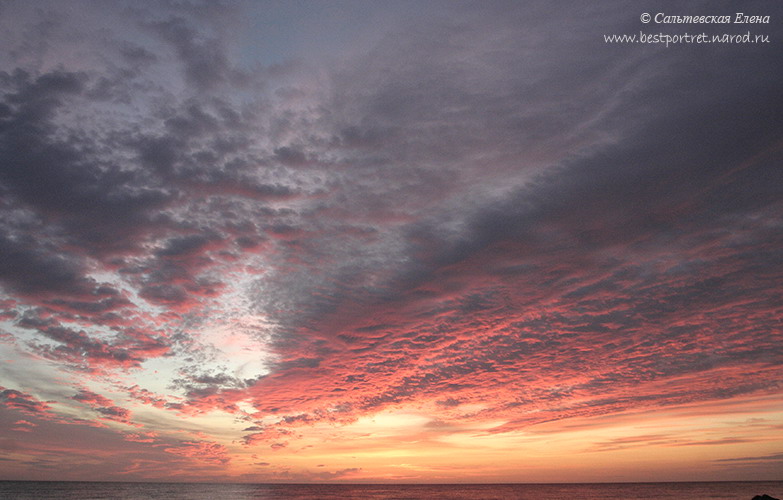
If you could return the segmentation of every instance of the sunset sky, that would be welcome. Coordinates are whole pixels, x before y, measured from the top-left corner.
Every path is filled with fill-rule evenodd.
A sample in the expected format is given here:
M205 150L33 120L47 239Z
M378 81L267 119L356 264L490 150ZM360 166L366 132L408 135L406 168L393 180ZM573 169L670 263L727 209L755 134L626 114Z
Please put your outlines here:
M781 479L783 448L783 6L781 2L321 1L0 1L0 479L280 482L540 482ZM634 33L768 34L764 44L607 44L603 35ZM769 15L770 24L642 24L640 14L660 12L683 15Z

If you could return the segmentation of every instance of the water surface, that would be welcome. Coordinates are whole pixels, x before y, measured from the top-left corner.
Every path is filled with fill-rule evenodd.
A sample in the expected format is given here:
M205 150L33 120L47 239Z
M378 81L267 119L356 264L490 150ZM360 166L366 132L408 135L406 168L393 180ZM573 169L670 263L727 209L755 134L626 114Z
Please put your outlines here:
M663 500L697 500L720 499L751 500L753 496L765 493L773 497L783 499L783 482L715 482L679 483L530 484L436 485L362 485L230 484L176 483L54 482L22 481L0 481L0 498L22 500L211 500L351 500L356 499L379 500L506 500L605 500L628 499Z

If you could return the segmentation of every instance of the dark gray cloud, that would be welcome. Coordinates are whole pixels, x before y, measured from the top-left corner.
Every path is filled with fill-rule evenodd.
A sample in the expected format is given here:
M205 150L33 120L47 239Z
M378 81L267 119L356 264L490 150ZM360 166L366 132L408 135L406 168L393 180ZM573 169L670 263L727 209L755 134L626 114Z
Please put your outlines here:
M69 99L79 99L87 76L58 70L36 77L19 70L12 74L4 73L1 78L5 93L3 99L7 108L0 131L0 156L2 160L0 179L12 203L23 210L31 210L53 233L57 227L65 238L98 251L128 243L128 237L137 231L140 225L148 221L145 212L161 205L168 196L163 188L149 185L140 174L122 168L121 164L109 162L98 151L106 148L95 140L56 124L57 116Z
M182 64L186 81L201 90L210 90L224 83L241 75L233 69L221 46L221 40L214 38L203 38L183 17L173 17L165 21L153 23L149 27L174 48Z
M20 293L32 293L52 290L79 295L85 293L89 287L89 283L83 276L83 268L79 260L51 249L36 248L38 243L30 237L20 238L3 230L0 234L0 252L4 255L0 265L0 278L3 284Z
M782 125L774 75L779 65L767 46L702 47L699 56L683 47L667 51L660 47L606 47L600 34L630 24L625 11L612 12L602 7L577 9L580 17L597 21L579 24L577 32L562 36L563 14L527 4L502 13L482 8L476 21L465 22L458 9L440 23L413 26L382 41L363 58L335 73L328 114L320 117L328 143L319 143L311 125L274 152L282 164L314 167L327 151L341 160L319 166L339 173L332 186L336 195L299 223L300 232L286 244L292 258L302 262L301 269L267 279L257 296L259 306L285 326L322 325L356 300L380 301L417 286L438 270L466 261L496 246L519 245L515 266L530 266L554 252L578 265L591 265L590 256L624 244L651 251L717 237L728 226L744 227L746 218L769 215L780 197L777 140ZM355 237L331 225L331 219L345 214L390 237ZM744 232L750 240L775 242L774 229L760 227ZM614 278L571 293L586 294L600 286L609 289L618 286ZM748 259L778 260L772 247Z

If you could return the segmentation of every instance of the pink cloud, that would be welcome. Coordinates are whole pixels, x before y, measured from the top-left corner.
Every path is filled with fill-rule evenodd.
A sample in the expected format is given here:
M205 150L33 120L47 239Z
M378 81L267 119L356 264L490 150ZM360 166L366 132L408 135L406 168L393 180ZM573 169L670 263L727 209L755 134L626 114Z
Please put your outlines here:
M152 431L148 432L138 433L131 433L125 434L124 439L127 441L141 443L154 443L158 441L159 433Z
M101 419L119 422L132 425L137 425L132 422L131 417L131 412L127 409L114 405L113 401L99 394L83 389L82 389L75 395L71 399L84 403L88 405L99 414Z
M232 461L225 446L218 443L205 441L187 441L175 446L165 448L166 452L181 456L205 461L214 464L225 465Z
M45 418L53 416L52 409L48 402L41 401L29 394L0 386L0 401L7 407L18 410L24 413L31 415Z

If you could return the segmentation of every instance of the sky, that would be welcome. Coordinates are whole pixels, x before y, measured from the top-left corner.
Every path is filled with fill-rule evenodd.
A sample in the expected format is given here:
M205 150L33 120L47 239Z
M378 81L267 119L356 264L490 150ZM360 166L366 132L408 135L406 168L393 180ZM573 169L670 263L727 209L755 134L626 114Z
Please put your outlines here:
M360 1L90 1L0 0L0 408L0 479L277 482L514 482L776 480L783 468L783 192L782 5L776 2ZM768 43L606 43L604 34L765 34ZM762 24L644 24L641 15L737 15L771 16Z

